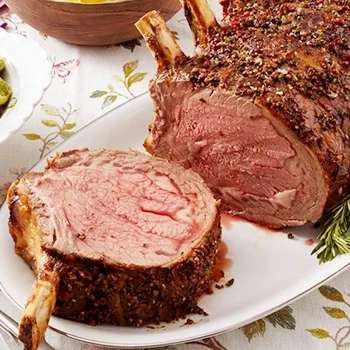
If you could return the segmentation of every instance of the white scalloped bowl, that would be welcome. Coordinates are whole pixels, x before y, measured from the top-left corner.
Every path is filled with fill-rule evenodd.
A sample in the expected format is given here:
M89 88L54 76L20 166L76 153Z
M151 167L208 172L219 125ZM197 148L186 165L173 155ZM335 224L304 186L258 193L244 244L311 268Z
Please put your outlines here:
M46 51L35 41L18 34L9 33L0 28L0 57L4 57L6 61L6 70L3 76L4 80L13 88L12 99L7 109L0 117L0 144L6 140L22 127L25 122L32 114L35 107L41 100L52 79L52 64L49 60Z

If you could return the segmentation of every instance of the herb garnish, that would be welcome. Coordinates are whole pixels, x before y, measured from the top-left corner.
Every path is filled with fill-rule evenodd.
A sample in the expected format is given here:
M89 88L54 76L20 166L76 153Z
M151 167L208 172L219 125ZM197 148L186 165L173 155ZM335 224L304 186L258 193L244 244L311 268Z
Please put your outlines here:
M320 241L319 242L311 254L317 254L320 263L326 262L332 260L338 255L350 252L350 236L347 235L347 232L350 227L350 190L348 190L337 205L327 213L325 213L322 222L322 227L321 231L316 238Z

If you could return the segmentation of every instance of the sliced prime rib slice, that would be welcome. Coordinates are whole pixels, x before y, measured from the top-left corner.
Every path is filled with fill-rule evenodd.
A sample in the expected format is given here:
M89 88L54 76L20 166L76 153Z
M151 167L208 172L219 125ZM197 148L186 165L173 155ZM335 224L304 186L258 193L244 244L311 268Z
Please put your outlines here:
M158 64L158 71L150 85L150 93L154 103L155 114L145 146L150 153L176 162L199 173L222 203L222 208L246 219L273 227L296 225L317 221L325 209L334 205L349 183L350 149L350 6L348 1L309 0L285 1L256 0L252 1L221 0L224 10L223 22L219 25L206 0L182 0L185 14L195 37L195 51L193 57L187 57L181 50L174 37L157 12L148 13L136 24Z
M50 160L44 173L31 172L25 175L10 188L8 195L10 214L9 230L15 242L16 252L31 266L36 275L36 282L23 312L19 327L20 339L24 344L26 350L35 350L44 335L51 313L66 318L91 324L106 323L110 324L139 326L147 324L172 321L191 313L201 312L196 303L202 295L210 290L213 279L220 277L220 269L215 265L221 234L218 204L200 176L192 171L162 159L131 151L81 149L58 154Z

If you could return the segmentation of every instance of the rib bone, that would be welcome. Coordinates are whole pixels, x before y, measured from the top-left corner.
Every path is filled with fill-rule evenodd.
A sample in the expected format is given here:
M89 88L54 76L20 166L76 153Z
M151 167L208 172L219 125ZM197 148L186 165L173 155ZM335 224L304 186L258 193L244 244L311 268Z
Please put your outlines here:
M43 251L39 264L41 265L38 270L36 281L33 287L31 296L28 299L21 317L19 327L19 339L23 344L25 350L36 350L44 336L46 330L51 316L55 307L57 292L59 284L59 278L58 269L60 268L61 264L51 258Z
M185 15L192 31L194 35L195 41L196 44L205 42L208 36L208 34L211 30L216 31L219 27L219 25L207 1L208 0L180 0L184 9Z
M165 67L173 66L174 67L186 60L187 58L179 46L173 34L167 26L159 11L151 11L143 16L135 25L144 38L149 49L153 55L158 65L158 73L164 70Z

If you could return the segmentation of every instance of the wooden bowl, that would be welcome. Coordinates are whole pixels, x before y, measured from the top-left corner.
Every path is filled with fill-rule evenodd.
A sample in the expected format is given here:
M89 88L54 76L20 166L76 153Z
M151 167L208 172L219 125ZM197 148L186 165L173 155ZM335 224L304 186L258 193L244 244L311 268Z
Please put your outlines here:
M69 43L83 45L96 46L114 44L134 39L141 36L134 25L135 22L146 13L154 9L159 10L165 19L168 20L180 9L181 5L178 0L111 0L111 2L86 4L78 3L44 0L4 0L11 10L19 16L22 20L36 29L48 35Z

